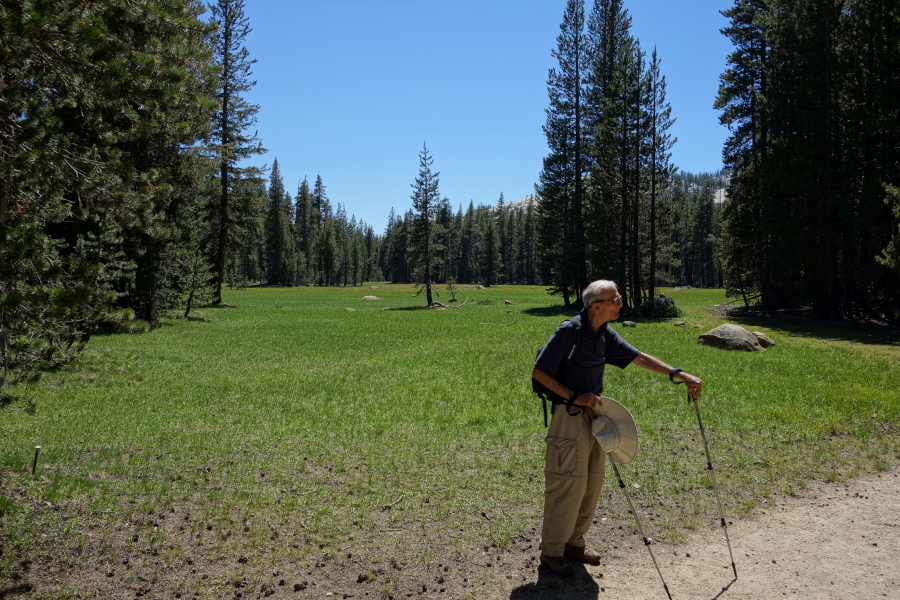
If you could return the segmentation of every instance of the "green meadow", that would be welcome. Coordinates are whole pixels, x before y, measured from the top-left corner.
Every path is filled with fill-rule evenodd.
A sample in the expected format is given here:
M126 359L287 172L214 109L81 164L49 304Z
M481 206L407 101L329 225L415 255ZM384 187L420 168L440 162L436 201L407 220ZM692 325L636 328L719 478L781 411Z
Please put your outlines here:
M189 319L172 319L142 335L96 335L75 365L13 390L17 398L0 411L0 592L38 598L113 597L122 594L193 598L338 595L400 598L423 584L478 598L478 589L536 557L543 488L543 414L540 400L530 390L530 371L536 353L561 320L575 313L537 287L459 288L459 301L442 310L428 309L410 286L368 285L360 288L245 289L228 292L225 306L201 309ZM723 290L665 290L686 314L678 319L639 321L634 329L613 325L634 346L704 379L701 410L728 519L739 519L819 481L841 481L863 473L894 468L900 457L900 334L895 330L757 317L725 319ZM639 368L607 369L605 394L627 405L639 423L640 449L636 461L622 468L651 537L664 544L678 544L689 530L717 529L715 503L695 414L681 386ZM697 335L728 320L771 336L777 345L757 353L726 352L697 344ZM618 489L608 482L591 539L601 551L610 544L609 526L633 536L633 523Z

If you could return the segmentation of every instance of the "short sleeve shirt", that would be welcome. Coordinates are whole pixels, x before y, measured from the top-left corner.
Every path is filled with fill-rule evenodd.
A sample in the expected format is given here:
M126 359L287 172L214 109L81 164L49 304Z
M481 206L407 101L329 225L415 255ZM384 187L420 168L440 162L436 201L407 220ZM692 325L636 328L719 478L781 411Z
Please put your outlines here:
M580 393L592 392L600 396L603 391L603 380L605 365L610 364L623 369L641 353L624 339L605 322L596 333L590 328L584 309L576 318L581 320L582 324L578 346L570 363L566 366L565 359L571 349L574 338L575 325L569 320L564 321L552 335L537 357L534 367L549 374L554 374L559 381L575 392Z

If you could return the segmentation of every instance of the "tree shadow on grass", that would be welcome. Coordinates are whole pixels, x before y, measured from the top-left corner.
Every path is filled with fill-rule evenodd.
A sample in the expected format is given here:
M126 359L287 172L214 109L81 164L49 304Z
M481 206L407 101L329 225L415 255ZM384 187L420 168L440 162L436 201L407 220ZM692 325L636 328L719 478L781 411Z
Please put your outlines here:
M558 306L525 308L522 313L532 316L541 317L550 317L554 316L571 317L577 315L581 310L580 305L574 305L568 306L556 305Z
M779 334L794 337L803 337L831 341L838 341L869 345L882 345L900 347L900 326L894 325L819 320L803 317L767 314L732 314L728 316L728 321L751 330L763 328L771 330Z
M391 311L409 311L432 310L437 310L428 306L421 305L423 306L409 306L395 307L391 307Z
M551 598L562 598L576 600L595 600L599 597L600 587L594 578L587 570L584 565L577 562L573 564L575 571L571 577L561 577L554 574L543 565L539 567L537 581L524 584L512 590L509 600L545 600Z
M195 308L200 309L231 309L238 308L238 306L230 304L223 302L219 303L205 304Z

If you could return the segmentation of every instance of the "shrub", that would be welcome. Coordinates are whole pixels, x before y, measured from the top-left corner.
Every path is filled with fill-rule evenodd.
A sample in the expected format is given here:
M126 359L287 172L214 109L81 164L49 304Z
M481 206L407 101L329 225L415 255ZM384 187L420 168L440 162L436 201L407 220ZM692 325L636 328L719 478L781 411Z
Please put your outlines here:
M652 298L641 304L632 308L628 314L629 317L650 318L670 318L683 316L684 312L677 308L673 299L665 294L660 294L656 297Z

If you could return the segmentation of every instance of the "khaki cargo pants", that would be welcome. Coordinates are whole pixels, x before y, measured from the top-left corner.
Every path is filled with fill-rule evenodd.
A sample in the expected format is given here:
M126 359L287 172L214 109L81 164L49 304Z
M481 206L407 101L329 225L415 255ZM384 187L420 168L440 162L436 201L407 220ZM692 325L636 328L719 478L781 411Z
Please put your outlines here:
M592 434L592 420L583 412L573 415L568 414L565 405L556 406L546 439L545 486L545 497L542 536L542 553L548 556L562 556L565 544L581 548L586 545L584 535L591 526L605 475L605 454Z

